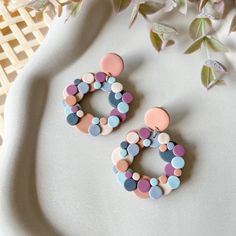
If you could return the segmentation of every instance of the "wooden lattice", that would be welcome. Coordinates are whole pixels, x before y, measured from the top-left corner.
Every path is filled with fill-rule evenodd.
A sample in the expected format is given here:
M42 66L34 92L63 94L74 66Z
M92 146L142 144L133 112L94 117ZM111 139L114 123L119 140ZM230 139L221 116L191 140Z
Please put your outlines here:
M7 93L10 87L11 83L15 78L20 70L25 64L28 60L33 54L43 40L45 35L52 20L52 18L49 14L45 13L43 19L39 19L35 11L31 9L20 7L14 4L15 5L4 6L1 0L0 1L0 146L2 143L3 137L3 133L4 105Z

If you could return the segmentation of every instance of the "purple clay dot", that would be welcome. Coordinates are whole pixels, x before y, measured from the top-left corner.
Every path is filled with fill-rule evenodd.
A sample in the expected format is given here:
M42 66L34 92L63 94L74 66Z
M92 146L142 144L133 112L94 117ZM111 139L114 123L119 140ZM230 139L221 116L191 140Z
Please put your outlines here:
M75 95L78 91L77 87L74 85L69 85L66 89L66 90L69 96L70 95Z
M126 118L127 117L125 113L120 113L116 107L115 109L114 109L110 112L110 116L116 116L120 118L121 122L125 122Z
M148 192L151 186L149 181L145 179L140 179L138 182L137 186L139 190L139 191L144 192Z
M150 137L150 130L146 128L141 128L138 133L139 133L140 138L142 139L146 139Z
M180 157L184 156L185 152L185 150L183 146L178 144L179 145L176 145L173 149L173 154L176 156L180 156Z
M96 81L101 82L99 83L103 83L106 79L106 74L102 72L99 72L95 74L95 77Z
M80 109L76 106L72 106L71 109L73 113L75 113Z
M125 174L125 176L128 180L129 179L132 177L132 173L129 171L128 170Z
M164 170L165 168L165 174L167 177L175 174L174 173L175 168L170 164L172 163L168 163L165 167Z
M128 104L132 102L133 100L133 95L131 93L127 92L125 92L122 96L123 103L124 102Z

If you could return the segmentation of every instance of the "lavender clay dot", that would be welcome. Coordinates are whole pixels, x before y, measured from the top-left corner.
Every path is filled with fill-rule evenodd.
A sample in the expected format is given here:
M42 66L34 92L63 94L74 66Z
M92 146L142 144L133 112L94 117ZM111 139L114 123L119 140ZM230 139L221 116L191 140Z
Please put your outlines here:
M141 179L140 181L139 179L137 186L139 190L139 191L144 192L148 192L151 186L149 181L145 179Z
M167 177L175 174L174 173L175 168L170 164L172 163L168 163L165 167L165 174Z
M125 173L125 177L128 179L130 179L132 176L132 172L128 171Z
M66 92L69 94L67 95L75 95L78 91L77 87L74 85L70 85L66 88Z
M139 133L140 138L142 139L146 139L150 137L150 130L146 128L141 128L138 133Z
M110 116L116 116L120 118L121 122L125 122L127 115L126 117L126 113L121 113L117 110L119 109L114 108L116 109L114 109L110 112Z
M127 92L125 92L122 96L122 98L123 102L128 103L128 104L132 102L133 100L133 95L131 93Z
M106 78L106 74L102 72L99 72L95 74L95 77L96 81L100 82L101 83L105 82Z
M73 113L75 113L79 110L78 106L72 106L71 109Z
M185 152L185 150L183 146L178 144L179 145L176 145L173 149L173 154L176 156L181 156L179 157L184 156Z

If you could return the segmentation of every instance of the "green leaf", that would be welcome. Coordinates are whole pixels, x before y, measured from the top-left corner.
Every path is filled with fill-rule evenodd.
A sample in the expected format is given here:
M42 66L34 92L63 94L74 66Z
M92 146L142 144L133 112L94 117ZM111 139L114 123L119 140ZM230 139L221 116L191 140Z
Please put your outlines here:
M236 32L236 16L235 14L231 22L229 33L234 32Z
M153 14L160 10L162 7L163 9L163 4L160 3L155 1L149 0L145 2L140 4L139 11L144 17L147 15Z
M187 15L188 3L188 1L186 0L178 0L178 2L179 12L185 15Z
M113 7L116 12L120 12L125 9L129 6L132 0L113 0Z
M194 40L203 36L207 34L212 28L212 23L209 18L195 18L190 25L189 30L190 35L193 40L194 38Z
M171 26L165 24L157 23L153 23L152 26L152 31L158 34L177 34L177 32L175 28Z
M206 42L209 49L215 52L226 52L227 50L227 48L218 40L212 37L208 36L206 37L205 37L204 41Z
M212 68L216 71L221 73L225 73L227 72L227 68L221 63L215 60L209 59L207 61L206 59L205 65Z
M159 35L151 30L150 33L150 37L152 44L154 47L158 52L161 51L163 41L162 43L162 40Z
M130 19L129 28L131 28L136 19L138 15L140 5L139 4L135 4L135 5L132 11Z
M208 89L214 85L217 81L215 74L214 69L205 65L202 67L201 76L201 80L203 85Z
M200 38L194 41L184 53L186 54L190 54L198 50L198 48L199 50L203 42L205 37L201 37L203 38Z
M199 7L199 11L202 10L203 7L207 4L208 0L200 0Z

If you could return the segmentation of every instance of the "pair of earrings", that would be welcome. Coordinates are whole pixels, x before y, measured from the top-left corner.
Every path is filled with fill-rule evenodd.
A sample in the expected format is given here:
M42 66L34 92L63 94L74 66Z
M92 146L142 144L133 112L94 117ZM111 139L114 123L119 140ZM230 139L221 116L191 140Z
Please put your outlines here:
M139 197L144 199L149 198L154 199L158 199L163 195L169 194L172 190L177 189L180 185L180 178L185 162L183 158L185 151L184 147L171 140L169 135L163 131L167 129L170 119L168 113L163 108L154 107L147 111L144 118L145 127L138 130L134 130L130 131L126 134L125 139L120 144L112 153L113 170L119 183L128 191L133 192ZM133 100L133 95L123 89L123 85L115 78L120 75L124 68L124 63L121 57L113 53L109 53L102 58L100 62L100 72L94 73L88 73L84 75L79 79L75 79L73 83L66 87L63 92L64 113L65 113L67 122L84 133L88 133L93 136L104 135L108 135L123 122L125 122L130 105ZM136 156L145 148L158 148L161 159L166 162L163 175L157 178L152 178L148 176L139 174L130 168ZM87 93L92 93L97 90L101 90L107 92L109 102L113 108L108 118L103 117L101 118L95 117L89 113L85 113L79 103Z

